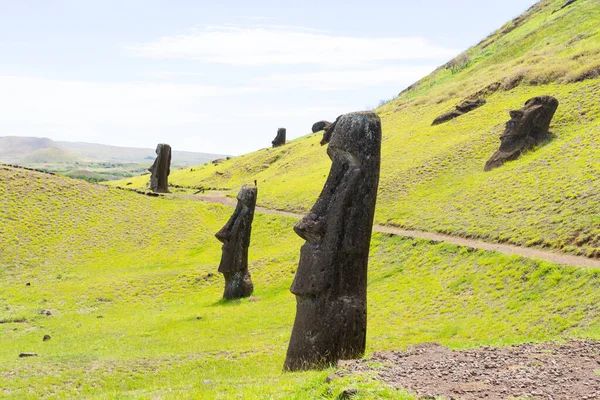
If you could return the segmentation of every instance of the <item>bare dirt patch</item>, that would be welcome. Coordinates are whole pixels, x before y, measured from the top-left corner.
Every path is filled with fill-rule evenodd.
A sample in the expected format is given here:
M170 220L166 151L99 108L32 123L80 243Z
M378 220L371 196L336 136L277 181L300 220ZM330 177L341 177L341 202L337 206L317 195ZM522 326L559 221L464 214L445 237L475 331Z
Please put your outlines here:
M574 340L566 343L526 344L500 348L484 347L472 350L454 351L435 343L425 343L411 347L405 352L388 351L375 353L371 359L339 362L336 374L340 376L357 373L374 373L376 377L391 386L404 388L413 391L423 398L435 398L439 396L450 399L600 399L600 342L585 340Z

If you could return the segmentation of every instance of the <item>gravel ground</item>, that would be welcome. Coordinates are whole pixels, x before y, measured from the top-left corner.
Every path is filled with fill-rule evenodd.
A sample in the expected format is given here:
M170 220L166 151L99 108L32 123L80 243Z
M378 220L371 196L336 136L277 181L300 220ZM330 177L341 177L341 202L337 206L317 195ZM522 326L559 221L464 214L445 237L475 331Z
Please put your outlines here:
M341 376L359 372L371 372L388 385L405 388L416 393L423 399L441 397L448 399L600 399L600 342L584 340L574 340L564 343L526 344L500 348L485 347L471 350L453 351L434 343L425 343L411 347L405 352L388 351L375 353L371 359L339 362L336 375Z

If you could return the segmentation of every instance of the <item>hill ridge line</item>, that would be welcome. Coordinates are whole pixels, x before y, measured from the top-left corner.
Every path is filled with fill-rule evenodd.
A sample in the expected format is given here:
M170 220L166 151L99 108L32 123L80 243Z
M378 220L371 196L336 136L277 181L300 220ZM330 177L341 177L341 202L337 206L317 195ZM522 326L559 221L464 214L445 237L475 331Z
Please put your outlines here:
M567 266L576 267L600 268L600 260L587 257L557 253L539 249L499 243L493 243L444 234L438 233L415 230L408 230L386 225L374 225L372 230L376 232L435 241L449 243L467 247L489 251L494 251L508 255L518 255L527 258L539 259ZM234 199L223 196L208 196L204 197L188 196L197 200L206 202L217 203L228 206L235 207L238 202ZM266 214L286 216L296 218L301 218L305 215L290 212L271 209L259 206L256 206L256 211ZM178 194L173 196L181 197Z

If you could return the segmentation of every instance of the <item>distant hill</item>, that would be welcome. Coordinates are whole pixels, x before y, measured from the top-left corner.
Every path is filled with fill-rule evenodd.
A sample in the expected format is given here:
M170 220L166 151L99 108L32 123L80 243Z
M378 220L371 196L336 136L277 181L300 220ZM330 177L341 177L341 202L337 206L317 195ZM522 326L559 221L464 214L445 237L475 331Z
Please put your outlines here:
M0 138L0 162L7 163L27 164L36 163L67 163L79 161L84 162L101 162L145 164L150 165L156 156L154 149L144 148L120 147L100 144L80 142L54 141L47 138L6 136ZM218 158L224 158L224 155L205 153L200 153L174 150L172 154L172 161L174 166L182 166L203 164Z

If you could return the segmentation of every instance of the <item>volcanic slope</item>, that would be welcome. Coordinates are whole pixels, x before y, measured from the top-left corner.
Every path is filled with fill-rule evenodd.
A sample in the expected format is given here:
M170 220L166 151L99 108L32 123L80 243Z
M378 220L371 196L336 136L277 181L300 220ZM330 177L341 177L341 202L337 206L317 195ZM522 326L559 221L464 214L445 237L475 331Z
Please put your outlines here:
M600 257L600 101L600 2L593 0L579 0L561 10L566 0L547 0L540 2L467 51L404 91L395 99L377 109L383 128L382 171L375 223L527 246L539 246L592 257ZM294 140L279 148L262 150L215 164L210 163L191 170L174 171L170 177L172 184L224 188L234 197L242 184L256 179L260 188L259 205L275 209L303 212L310 208L324 183L330 162L319 143L321 132ZM508 111L521 108L528 98L545 94L555 96L561 102L551 125L552 138L520 158L490 172L482 172L485 162L499 146L499 136L509 118ZM431 126L433 120L467 98L481 98L487 100L485 105L443 124ZM132 182L134 187L145 186L147 176L116 183ZM315 115L315 119L333 119L337 116Z
M332 398L348 388L359 388L365 397L417 398L401 389L392 389L367 377L349 377L328 382L325 378L335 370L283 374L282 367L295 313L295 297L289 292L302 242L293 232L294 219L256 213L248 263L256 289L251 299L221 302L223 279L216 271L220 256L220 244L212 235L225 224L234 208L175 197L152 197L52 175L0 166L0 397L20 399L47 397L74 398L201 398L294 399ZM372 242L368 284L369 300L367 352L401 348L413 344L436 341L455 349L576 337L600 339L600 270L568 267L452 245L375 233ZM19 358L20 352L36 352L37 357Z

